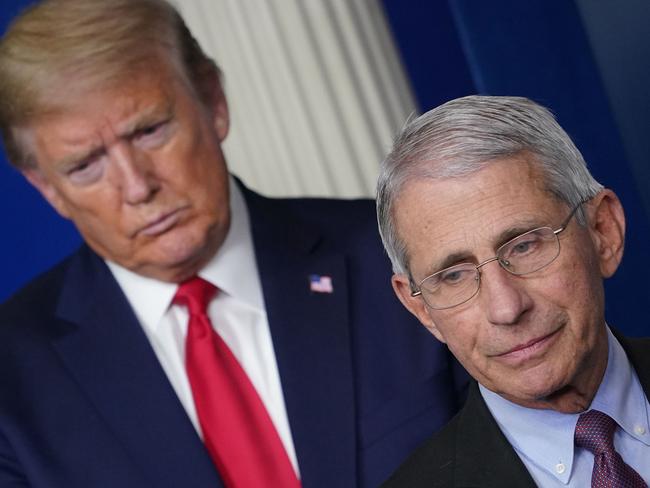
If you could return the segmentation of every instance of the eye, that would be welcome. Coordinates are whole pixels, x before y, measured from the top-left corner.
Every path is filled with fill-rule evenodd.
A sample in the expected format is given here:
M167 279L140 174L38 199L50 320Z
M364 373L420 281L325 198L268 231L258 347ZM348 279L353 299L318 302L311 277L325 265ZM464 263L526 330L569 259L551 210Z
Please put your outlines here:
M519 242L514 245L511 250L511 254L519 255L524 254L525 254L531 250L531 249L535 244L535 242L528 240L527 241Z
M156 133L161 129L163 124L159 123L154 125L147 127L144 128L137 132L139 137L144 137L152 135Z
M168 119L154 124L149 125L137 130L132 137L133 142L139 145L147 147L156 147L164 143L167 139L169 123Z
M457 268L441 272L440 277L440 283L444 285L456 285L465 281L469 278L474 274L474 269L464 268Z
M533 253L537 251L543 239L536 233L534 232L524 236L519 240L513 242L508 251L508 256L517 257L527 255Z
M464 285L476 277L476 270L474 266L470 264L464 264L445 269L429 277L422 283L421 288L426 290L429 293L437 293L441 292L443 288L459 287Z
M510 261L511 261L529 257L540 253L545 243L545 236L540 232L534 230L515 239L505 246L500 254L500 259L510 265Z
M80 161L67 171L67 174L71 182L78 185L83 185L92 183L96 181L101 177L102 171L102 166L103 155L98 154L92 155Z

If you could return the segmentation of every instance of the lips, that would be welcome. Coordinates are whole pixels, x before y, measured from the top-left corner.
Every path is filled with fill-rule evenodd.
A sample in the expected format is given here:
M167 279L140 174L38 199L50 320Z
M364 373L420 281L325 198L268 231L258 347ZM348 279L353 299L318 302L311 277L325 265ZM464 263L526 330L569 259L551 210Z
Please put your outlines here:
M135 234L149 237L153 237L162 234L175 226L182 218L184 210L188 207L181 207L170 211L160 213L139 229Z
M557 336L559 331L562 328L559 328L550 333L533 339L524 343L519 344L505 352L493 356L507 360L517 361L524 360L543 352L550 346Z

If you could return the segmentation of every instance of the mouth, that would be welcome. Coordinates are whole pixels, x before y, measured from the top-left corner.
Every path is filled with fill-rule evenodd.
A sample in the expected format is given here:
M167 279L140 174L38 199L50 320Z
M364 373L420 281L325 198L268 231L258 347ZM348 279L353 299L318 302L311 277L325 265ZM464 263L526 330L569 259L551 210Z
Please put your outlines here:
M497 354L494 357L510 362L516 363L523 362L543 353L554 343L562 327L560 327L550 333L539 337L518 345L503 353Z
M184 207L180 207L169 212L165 212L158 215L138 230L134 234L149 237L154 237L163 234L175 226L182 219L183 214L187 207L185 205Z

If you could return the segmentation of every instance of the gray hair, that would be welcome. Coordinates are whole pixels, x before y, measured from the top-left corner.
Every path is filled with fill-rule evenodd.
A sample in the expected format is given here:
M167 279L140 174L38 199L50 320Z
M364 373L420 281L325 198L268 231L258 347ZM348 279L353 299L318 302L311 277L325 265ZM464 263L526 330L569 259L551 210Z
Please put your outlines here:
M530 154L544 176L546 189L571 208L594 196L603 188L591 175L581 154L568 135L559 125L549 110L526 98L493 96L468 96L450 101L408 122L396 138L391 151L381 164L377 188L377 209L380 234L395 273L408 273L408 255L406 247L397 234L393 216L393 204L399 193L407 182L417 178L445 179L467 176L477 172L492 162L525 153ZM576 216L579 223L585 224L584 212L580 208Z

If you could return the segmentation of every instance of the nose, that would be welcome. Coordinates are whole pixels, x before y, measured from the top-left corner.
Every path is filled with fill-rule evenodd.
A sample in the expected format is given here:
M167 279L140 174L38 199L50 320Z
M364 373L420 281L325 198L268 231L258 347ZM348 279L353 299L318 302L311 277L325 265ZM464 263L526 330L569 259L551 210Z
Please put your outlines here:
M481 282L480 299L489 322L495 325L516 325L525 313L532 305L532 300L522 285L519 278L507 272L497 262L481 268Z
M116 171L118 184L122 193L123 201L131 205L136 205L150 201L160 188L160 183L156 177L152 162L147 155L133 148L127 143L119 143L111 151L111 158Z

